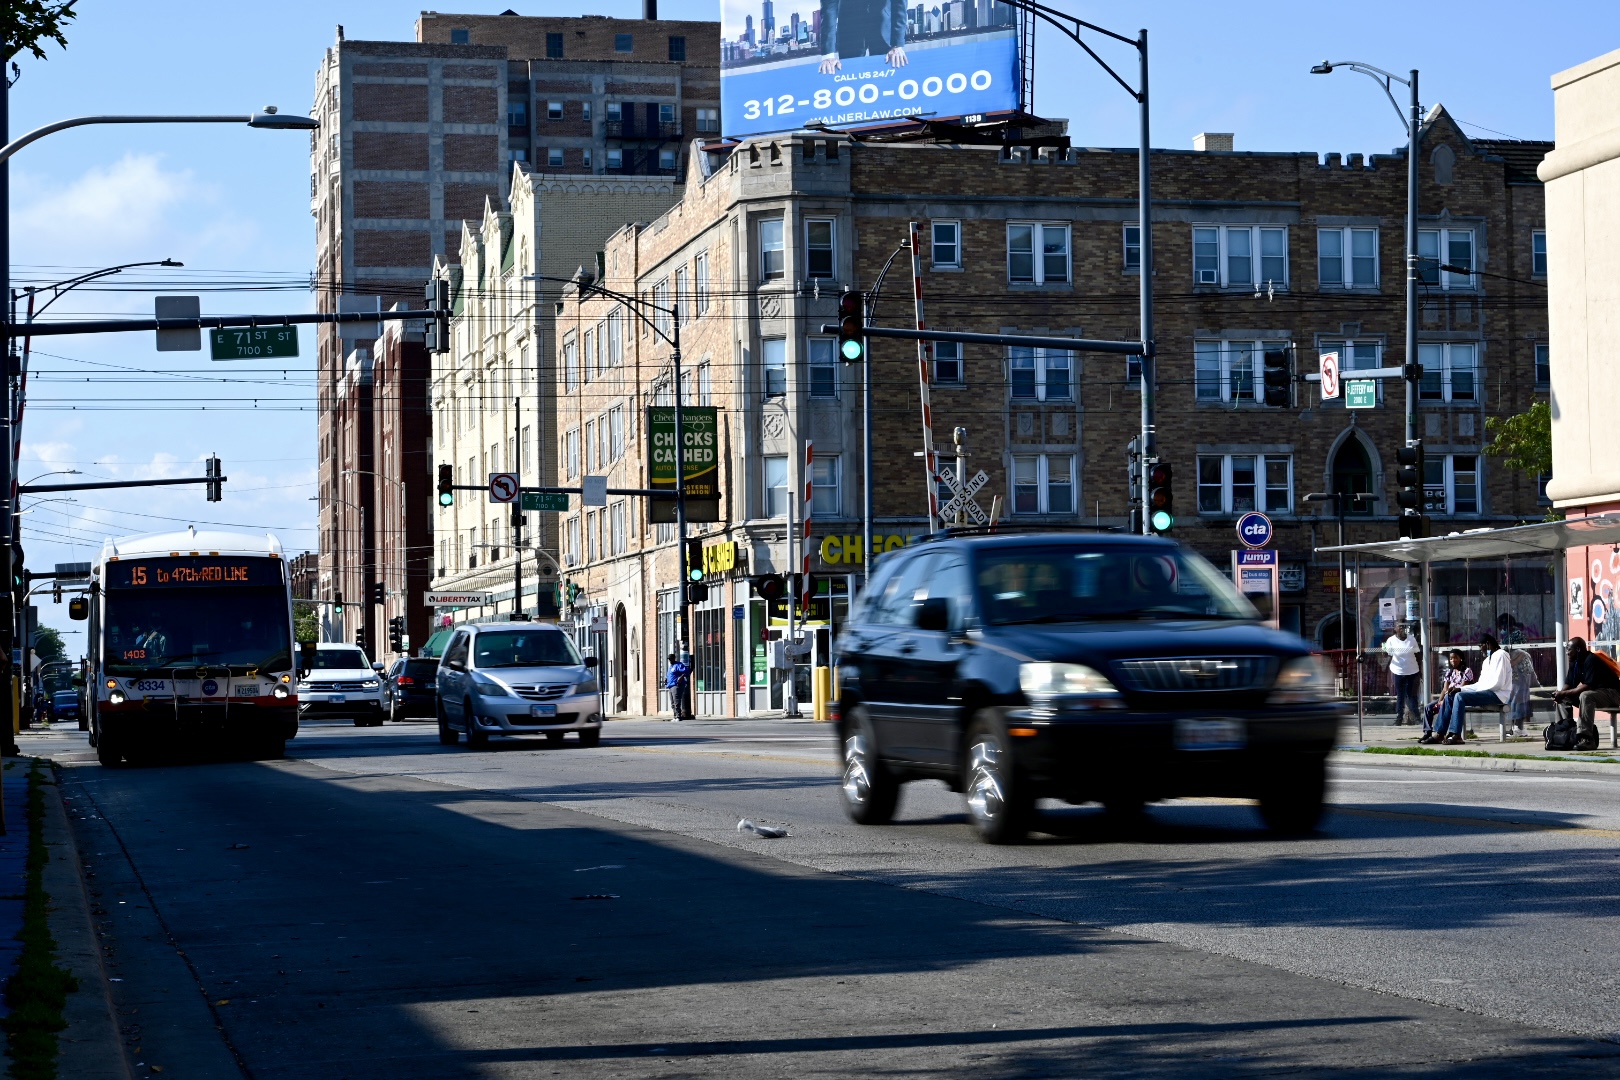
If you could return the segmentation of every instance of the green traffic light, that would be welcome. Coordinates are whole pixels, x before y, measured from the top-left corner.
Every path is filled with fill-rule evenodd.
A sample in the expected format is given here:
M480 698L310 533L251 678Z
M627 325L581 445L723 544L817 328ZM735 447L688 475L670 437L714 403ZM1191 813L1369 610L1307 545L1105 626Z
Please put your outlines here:
M857 340L844 340L841 345L841 352L844 359L851 362L860 360L862 355L862 344Z
M1167 532L1173 527L1174 523L1173 515L1166 511L1160 510L1153 513L1150 520L1152 528L1157 532Z
M705 574L701 568L693 568L689 570L689 580L695 583L703 581Z
M440 505L446 507L453 505L455 495L451 492L440 492L438 499Z

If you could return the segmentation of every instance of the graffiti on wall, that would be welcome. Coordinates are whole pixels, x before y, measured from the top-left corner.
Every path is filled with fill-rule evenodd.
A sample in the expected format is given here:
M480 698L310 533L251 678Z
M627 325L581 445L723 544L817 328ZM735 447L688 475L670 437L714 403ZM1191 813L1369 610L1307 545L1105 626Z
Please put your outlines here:
M1591 627L1591 639L1599 641L1620 641L1620 619L1615 610L1615 601L1620 574L1620 546L1605 554L1600 548L1590 559L1590 585L1587 602Z

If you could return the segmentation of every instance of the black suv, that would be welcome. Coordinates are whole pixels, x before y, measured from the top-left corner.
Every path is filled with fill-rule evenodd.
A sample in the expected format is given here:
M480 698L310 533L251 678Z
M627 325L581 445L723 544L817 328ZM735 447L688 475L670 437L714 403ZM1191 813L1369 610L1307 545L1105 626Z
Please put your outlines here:
M850 817L865 825L891 821L903 781L935 777L966 794L969 816L983 840L1015 843L1028 832L1040 797L1102 804L1127 817L1151 800L1190 796L1257 798L1266 824L1282 833L1309 833L1320 819L1325 795L1325 762L1343 715L1331 670L1303 639L1266 627L1226 578L1200 556L1167 539L1104 534L1050 533L947 537L885 556L839 637L839 728L843 762L842 797Z

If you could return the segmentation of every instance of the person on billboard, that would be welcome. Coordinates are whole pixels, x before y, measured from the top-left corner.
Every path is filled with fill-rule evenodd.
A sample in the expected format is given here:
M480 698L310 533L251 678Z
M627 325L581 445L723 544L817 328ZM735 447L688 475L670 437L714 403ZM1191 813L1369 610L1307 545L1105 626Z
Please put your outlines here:
M841 70L841 59L883 54L890 67L898 68L909 64L905 51L906 8L902 0L820 0L820 27L823 56L818 71L822 74L832 74Z

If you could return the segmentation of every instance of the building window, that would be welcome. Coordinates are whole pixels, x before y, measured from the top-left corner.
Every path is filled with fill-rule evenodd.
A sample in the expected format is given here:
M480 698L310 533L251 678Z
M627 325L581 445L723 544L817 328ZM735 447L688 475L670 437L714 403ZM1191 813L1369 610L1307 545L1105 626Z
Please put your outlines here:
M834 221L829 219L810 219L805 222L806 268L806 277L830 279L834 277Z
M547 149L547 161L548 167L555 168L561 168L564 164L564 150L561 148L553 147Z
M715 108L697 108L695 112L696 129L700 133L718 133L720 129L719 118L719 110Z
M1477 346L1472 343L1432 343L1419 345L1418 354L1423 373L1420 383L1420 397L1425 400L1452 402L1473 402L1478 400Z
M1292 511L1292 457L1285 454L1227 454L1223 455L1199 455L1197 462L1197 501L1199 514L1238 514L1258 510L1287 513Z
M1550 346L1546 344L1536 344L1534 356L1535 368L1535 385L1538 390L1550 390Z
M762 391L765 396L774 396L785 395L787 388L786 349L786 338L768 338L761 340Z
M592 148L587 147L582 149L582 166L585 172L590 172L592 165Z
M651 293L651 306L653 310L653 319L657 329L666 335L671 331L671 318L670 289L668 278L661 280L653 286Z
M563 373L565 390L571 391L577 386L579 378L577 344L575 340L569 339L563 343Z
M812 513L816 516L840 516L842 512L842 503L840 490L841 472L841 459L838 455L818 456L812 461Z
M1140 272L1141 260L1140 225L1125 225L1123 229L1123 268L1125 272Z
M528 154L526 148L509 148L508 154L509 162L526 162L528 159Z
M662 125L674 125L676 120L676 106L672 103L662 103L658 105L658 111L659 123Z
M1470 515L1480 513L1478 455L1428 455L1425 460L1424 494L1425 512L1447 515Z
M697 376L697 404L701 406L708 406L712 404L712 387L711 366L707 361L698 367Z
M1009 280L1015 283L1050 284L1069 282L1069 225L1022 223L1008 223L1008 266Z
M1474 235L1472 230L1456 229L1418 230L1418 251L1419 281L1445 290L1460 289L1474 288ZM1441 270L1442 265L1458 268L1455 270Z
M1319 286L1324 289L1348 288L1373 289L1378 288L1378 230L1374 228L1327 228L1318 230Z
M592 102L586 101L581 103L581 119L589 122L592 118Z
M668 38L668 59L672 62L686 62L686 40L684 36L673 35Z
M941 342L933 343L934 359L933 380L936 384L959 385L963 382L962 342Z
M606 103L606 120L610 123L618 123L622 121L622 117L623 107L621 102L615 101L610 101Z
M531 439L531 427L526 425L522 428L521 471L524 475L533 475L533 445Z
M615 52L624 53L629 53L633 52L633 34L621 34L614 35L614 48Z
M694 291L694 303L696 315L700 318L707 313L709 306L709 267L708 256L706 252L700 252L694 258L693 265Z
M627 524L626 505L622 499L609 505L609 533L610 545L609 554L616 556L624 554L627 550Z
M508 116L507 121L509 127L515 127L526 128L528 123L527 110L527 101L520 99L508 99Z
M838 394L838 372L839 364L836 353L836 341L831 338L810 338L808 342L809 393L812 398L836 398Z
M470 30L466 28L452 28L450 32L450 40L452 44L470 44Z
M1009 348L1010 393L1014 399L1030 399L1042 401L1066 401L1072 399L1072 353L1066 351L1014 346Z
M684 325L689 321L687 269L683 266L676 269L674 274L675 288L674 297L675 317L677 324Z
M564 58L564 34L559 32L546 32L546 58L551 59L559 59Z
M1195 345L1195 400L1199 402L1254 402L1262 399L1260 373L1265 343L1252 341L1197 341Z
M608 448L610 455L609 461L618 461L623 457L625 450L625 410L622 405L613 407L607 414Z
M961 244L960 221L936 221L931 223L932 245L932 262L935 267L961 268Z
M1228 287L1288 287L1287 229L1279 227L1239 226L1193 228L1195 284Z
M1537 484L1538 496L1537 500L1539 505L1550 506L1552 502L1547 492L1547 487L1552 477L1551 473L1538 473L1537 478Z
M596 420L587 420L584 425L584 453L585 457L584 466L587 473L592 475L599 474L601 463Z
M784 227L783 218L766 218L759 221L760 266L761 280L766 281L782 279L785 275Z
M1547 273L1547 235L1545 231L1537 230L1532 232L1532 275L1536 277L1545 277Z
M611 171L620 171L623 167L623 153L621 149L615 148L610 148L606 150L606 168Z
M1072 455L1020 455L1013 458L1013 477L1012 510L1013 514L1073 514L1075 505L1074 488L1074 459Z
M665 172L673 172L677 166L677 162L676 151L672 149L661 149L658 154L659 170Z
M769 518L787 517L788 512L788 460L786 456L773 456L764 457L764 517Z
M560 120L564 119L564 104L560 101L548 101L547 106L547 116L548 120Z

